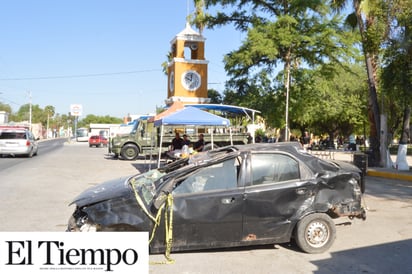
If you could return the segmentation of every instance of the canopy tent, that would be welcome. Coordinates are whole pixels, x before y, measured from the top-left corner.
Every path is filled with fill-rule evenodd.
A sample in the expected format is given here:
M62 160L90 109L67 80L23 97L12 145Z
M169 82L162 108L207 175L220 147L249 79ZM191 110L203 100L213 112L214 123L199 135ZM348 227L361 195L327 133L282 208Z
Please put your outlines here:
M229 126L231 122L227 119L207 112L193 107L185 107L187 108L180 109L169 115L163 116L156 120L154 120L154 126L161 126L160 142L159 149L158 167L160 166L161 150L162 145L163 141L163 137L164 125L175 126L181 125L204 126ZM213 133L211 133L212 144L213 146Z
M150 122L151 121L154 121L159 120L164 117L169 115L175 112L184 108L185 106L182 102L178 101L174 102L173 103L173 104L164 111L151 118Z
M230 117L234 115L237 116L241 116L245 115L251 120L252 124L251 134L253 139L253 144L255 141L255 119L256 113L260 113L260 111L240 106L227 105L221 104L189 104L185 106L187 107L189 106L208 111L219 112L225 117Z
M229 113L246 115L252 120L254 120L255 113L260 113L260 111L240 106L227 105L221 104L186 104L185 107L189 106L207 110L219 111L223 113Z
M176 111L170 114L165 116L161 116L157 120L155 116L154 123L155 126L166 125L188 125L219 126L229 126L231 122L227 119L193 107L187 107Z

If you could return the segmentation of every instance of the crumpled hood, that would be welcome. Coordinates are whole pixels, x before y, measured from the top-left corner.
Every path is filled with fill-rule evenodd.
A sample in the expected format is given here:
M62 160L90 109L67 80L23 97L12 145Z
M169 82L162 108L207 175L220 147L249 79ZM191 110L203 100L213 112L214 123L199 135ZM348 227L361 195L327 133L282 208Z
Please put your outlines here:
M80 207L92 204L119 197L124 196L124 192L130 192L130 190L128 182L131 177L123 177L111 180L110 180L90 188L83 192L74 199L69 205L75 204Z
M328 162L332 162L337 165L342 169L346 171L356 173L360 173L361 171L358 167L351 163L345 162L346 161L332 160L327 160Z

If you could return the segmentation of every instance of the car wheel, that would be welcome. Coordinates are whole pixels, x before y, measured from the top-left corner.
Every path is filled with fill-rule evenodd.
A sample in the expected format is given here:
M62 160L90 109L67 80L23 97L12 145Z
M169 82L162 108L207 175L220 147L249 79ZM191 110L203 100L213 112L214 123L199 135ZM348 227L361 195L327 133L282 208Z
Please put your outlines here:
M124 146L123 146L121 151L121 155L123 159L128 160L134 160L137 158L139 151L139 150L137 146L132 144L128 144Z
M297 244L304 252L309 253L320 253L324 252L329 249L332 245L336 237L336 230L335 225L333 221L327 214L321 213L316 213L307 216L298 222L296 229L295 239Z

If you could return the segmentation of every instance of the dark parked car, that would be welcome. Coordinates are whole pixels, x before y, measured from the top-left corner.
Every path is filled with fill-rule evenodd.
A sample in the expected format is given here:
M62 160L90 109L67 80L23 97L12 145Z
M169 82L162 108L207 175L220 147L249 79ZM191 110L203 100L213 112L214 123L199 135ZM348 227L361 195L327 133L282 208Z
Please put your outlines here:
M89 147L94 147L92 146L99 147L107 147L108 145L108 139L105 137L101 135L94 135L89 138Z
M302 250L309 253L318 253L326 251L332 244L336 235L335 225L332 219L340 217L359 218L365 219L366 215L361 203L361 193L362 171L350 163L323 160L306 153L298 143L261 143L246 145L225 147L197 154L190 158L182 159L146 173L107 182L86 191L75 199L76 209L69 221L68 231L148 231L155 236L150 243L150 252L155 253L165 251L167 246L175 251L253 245L290 242L293 238ZM165 239L165 229L173 235L173 239ZM160 223L156 230L155 222Z

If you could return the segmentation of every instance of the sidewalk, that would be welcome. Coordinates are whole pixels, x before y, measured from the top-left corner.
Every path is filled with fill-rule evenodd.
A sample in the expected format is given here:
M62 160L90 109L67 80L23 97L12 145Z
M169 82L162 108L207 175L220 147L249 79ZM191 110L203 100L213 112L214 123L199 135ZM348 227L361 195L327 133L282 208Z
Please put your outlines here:
M407 156L407 160L410 167L409 171L401 171L394 168L368 167L367 172L367 176L381 177L391 179L403 180L408 181L412 183L412 156ZM329 157L336 160L339 160L353 163L353 152L333 151ZM391 155L392 162L396 162L396 155ZM328 156L327 154L322 157ZM318 155L321 157L323 155Z

